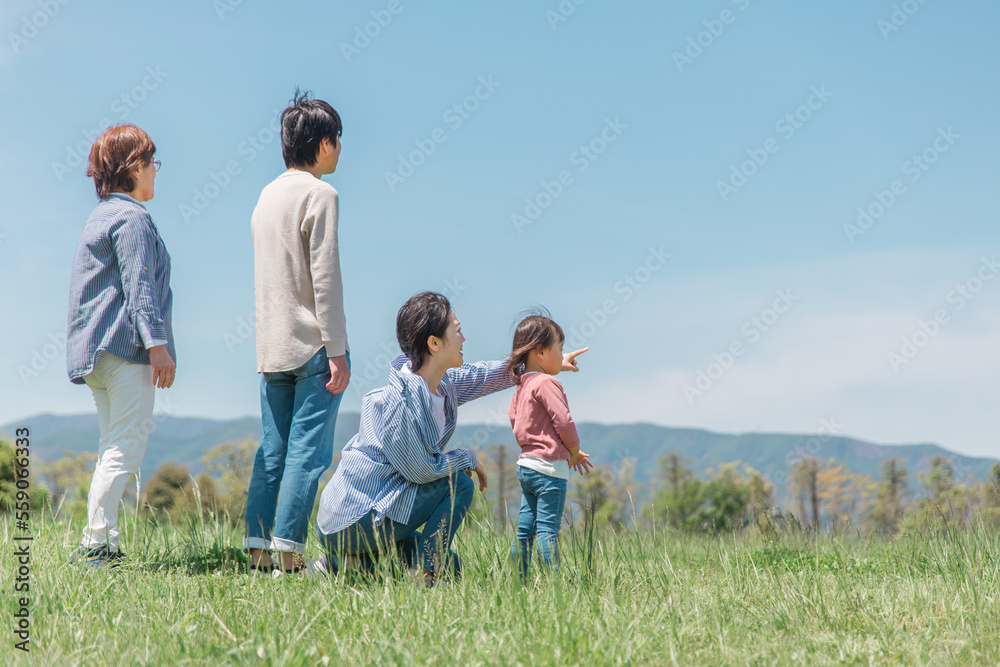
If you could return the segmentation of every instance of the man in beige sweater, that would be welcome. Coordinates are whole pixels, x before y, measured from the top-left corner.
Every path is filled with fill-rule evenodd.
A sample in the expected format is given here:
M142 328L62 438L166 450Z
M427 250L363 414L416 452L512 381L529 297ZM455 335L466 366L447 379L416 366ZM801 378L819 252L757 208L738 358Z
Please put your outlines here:
M342 120L330 104L298 93L281 115L282 151L287 170L264 188L251 219L254 256L258 372L262 374L261 399L263 433L255 458L248 493L244 550L251 553L251 570L261 574L298 572L303 566L304 542L320 476L331 464L333 433L341 399L351 377L338 244L339 193L319 177L335 172L341 149ZM271 551L281 554L277 562L272 562Z

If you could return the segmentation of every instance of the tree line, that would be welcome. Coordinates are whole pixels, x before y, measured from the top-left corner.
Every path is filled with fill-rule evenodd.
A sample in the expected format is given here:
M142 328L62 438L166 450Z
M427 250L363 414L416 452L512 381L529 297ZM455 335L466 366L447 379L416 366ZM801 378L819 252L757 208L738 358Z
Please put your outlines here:
M586 476L573 475L566 518L579 525L624 530L666 526L690 532L719 532L754 528L766 531L789 529L841 531L857 530L889 537L905 532L945 532L963 530L977 520L1000 529L1000 464L994 465L987 481L962 476L948 457L933 457L928 470L917 474L921 492L910 494L910 473L896 457L883 461L878 479L856 473L833 459L803 458L790 470L783 488L747 464L737 461L713 466L697 477L686 459L671 451L660 459L649 484L635 480L636 459L623 459L610 466L599 466ZM164 462L147 482L131 484L123 502L151 519L180 521L198 517L215 517L237 526L243 523L248 483L258 442L248 439L224 443L206 451L201 460L204 470L195 476L182 464ZM31 505L59 517L84 518L96 453L66 454L53 462L33 461ZM489 445L480 453L490 481L486 494L478 497L472 512L505 528L515 519L521 498L516 469L517 450L509 445ZM13 507L18 464L10 441L0 439L0 509L6 513ZM336 461L321 483L331 477Z
M993 466L987 481L961 475L947 456L932 457L927 471L916 473L921 491L910 493L911 472L895 456L882 462L878 479L855 472L833 459L801 458L790 471L787 484L781 487L747 464L737 461L709 467L702 478L694 474L688 461L675 452L668 452L657 463L657 470L648 484L635 482L635 459L624 459L611 466L599 466L587 476L573 475L567 512L574 521L617 529L639 529L665 525L690 532L715 532L758 528L766 531L792 528L817 531L857 530L891 537L900 533L963 530L979 519L991 527L1000 528L1000 463ZM516 474L516 452L509 446L493 445L484 453L490 484L485 496L486 504L496 523L504 526L516 516L520 495Z

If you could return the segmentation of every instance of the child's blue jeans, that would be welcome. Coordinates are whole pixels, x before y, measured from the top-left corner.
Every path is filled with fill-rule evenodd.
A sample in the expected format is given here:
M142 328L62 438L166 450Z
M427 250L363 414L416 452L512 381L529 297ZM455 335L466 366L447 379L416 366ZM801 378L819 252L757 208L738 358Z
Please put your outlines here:
M517 466L518 476L522 491L522 496L516 536L511 548L511 556L518 565L522 576L527 575L536 537L541 556L546 566L558 569L558 536L567 493L567 480L549 476L522 466Z

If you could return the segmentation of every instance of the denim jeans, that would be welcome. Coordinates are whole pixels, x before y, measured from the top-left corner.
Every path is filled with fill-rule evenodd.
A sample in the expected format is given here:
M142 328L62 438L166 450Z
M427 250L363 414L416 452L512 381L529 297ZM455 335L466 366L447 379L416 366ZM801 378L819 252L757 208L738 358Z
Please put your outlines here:
M527 575L536 537L542 558L546 566L558 569L558 536L567 493L567 480L549 476L531 469L518 466L517 472L522 491L522 497L516 535L511 548L511 556L517 564L522 577Z
M248 492L244 550L252 548L303 553L319 479L331 463L335 423L343 394L332 395L325 387L331 378L328 356L322 347L309 361L293 371L263 373L261 383L261 403L263 434L256 454Z
M409 521L405 524L395 522L386 517L379 526L374 526L374 510L361 518L354 524L337 533L327 534L320 533L320 538L335 568L339 568L338 555L360 555L366 569L372 569L374 560L381 554L394 548L410 566L418 566L422 563L423 569L435 572L440 571L439 562L444 559L446 569L454 569L456 576L460 576L460 562L450 547L456 531L463 521L472 503L475 486L466 473L462 472L419 486ZM416 530L422 525L426 525L422 533Z

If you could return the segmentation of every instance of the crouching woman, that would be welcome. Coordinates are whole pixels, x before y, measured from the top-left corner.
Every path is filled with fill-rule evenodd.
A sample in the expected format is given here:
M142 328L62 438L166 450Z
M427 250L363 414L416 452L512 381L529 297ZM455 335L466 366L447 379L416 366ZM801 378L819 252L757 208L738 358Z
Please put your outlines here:
M322 493L317 521L320 538L328 553L320 568L335 571L344 557L360 556L365 561L384 551L416 543L416 562L410 565L423 569L424 583L433 585L445 564L458 565L449 548L455 533L467 514L475 489L471 476L475 472L481 491L487 487L487 476L474 451L463 449L444 451L456 425L458 406L513 385L505 375L505 361L488 361L463 365L463 341L460 325L445 296L427 291L410 298L397 313L397 339L404 354L391 363L388 386L370 392L363 398L360 431L345 447L335 474Z

